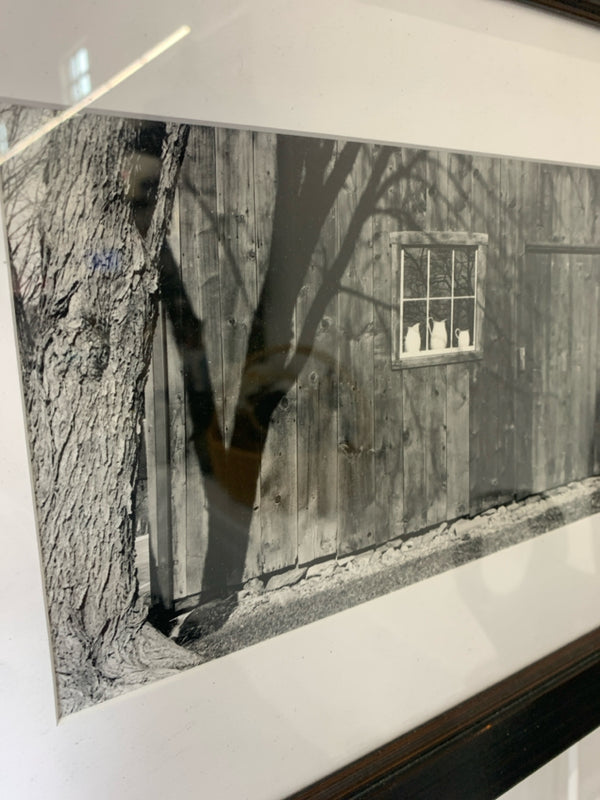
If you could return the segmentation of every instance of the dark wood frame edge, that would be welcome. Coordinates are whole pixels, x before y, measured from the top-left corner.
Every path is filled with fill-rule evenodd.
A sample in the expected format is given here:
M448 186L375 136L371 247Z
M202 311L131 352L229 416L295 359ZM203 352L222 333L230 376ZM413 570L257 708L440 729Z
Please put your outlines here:
M516 2L559 14L568 16L582 22L584 21L598 25L600 25L600 0L511 0L511 2Z
M398 797L414 799L445 798L495 799L600 725L600 631L599 627L413 730L297 793L289 800L391 800Z

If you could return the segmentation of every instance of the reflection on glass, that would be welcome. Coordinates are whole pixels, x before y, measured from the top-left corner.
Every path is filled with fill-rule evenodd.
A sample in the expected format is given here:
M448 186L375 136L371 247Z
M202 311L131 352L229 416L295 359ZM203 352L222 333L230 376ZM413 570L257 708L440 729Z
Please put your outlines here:
M68 70L69 78L69 93L71 102L76 102L82 99L90 93L92 86L91 81L88 48L82 47L69 59L69 66Z
M189 26L183 25L167 37L119 72L65 110L53 116L37 129L20 139L9 149L4 153L0 152L0 166L21 153L59 126L79 113L85 108L102 97L107 93L189 34L191 30Z

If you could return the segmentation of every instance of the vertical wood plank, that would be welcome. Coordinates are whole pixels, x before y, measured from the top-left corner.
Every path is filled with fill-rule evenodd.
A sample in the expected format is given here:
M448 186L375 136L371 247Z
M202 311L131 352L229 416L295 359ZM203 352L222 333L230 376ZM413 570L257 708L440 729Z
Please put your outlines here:
M594 421L593 426L593 443L591 449L592 474L600 474L600 342L597 338L600 334L600 322L598 318L600 311L600 257L593 255L591 267L593 277L591 284L594 288L595 302L595 311L593 315L593 322L596 332L590 351L590 405ZM594 243L598 242L598 221L600 217L600 169L585 169L586 183L586 191L582 193L584 212L584 234L585 240ZM596 375L591 375L594 370Z
M545 294L546 304L542 312L547 318L544 328L546 335L544 361L542 366L544 385L545 428L537 431L536 436L546 440L546 463L544 469L544 482L546 488L559 485L565 482L566 475L572 473L574 448L570 445L568 428L564 423L568 416L574 366L573 356L569 352L569 326L571 314L571 299L573 284L571 277L570 257L565 255L557 255L550 258L549 269L545 279L548 283L548 288Z
M574 445L571 440L573 430L564 424L569 415L573 388L572 383L576 359L571 340L571 301L573 286L571 258L567 255L557 253L544 260L535 259L539 271L536 316L539 323L533 334L540 340L536 345L538 355L536 366L539 371L539 396L536 403L541 412L534 416L535 429L534 433L537 481L534 487L539 490L564 483L573 470ZM546 170L545 189L542 199L544 209L550 193L552 208L552 239L558 242L570 242L570 219L571 188L568 168L553 166Z
M583 168L569 167L570 185L570 211L569 215L570 237L571 243L577 245L594 245L594 239L590 232L591 220L595 211L593 207L594 202L591 178L591 170Z
M515 419L515 494L518 499L528 496L532 492L533 479L532 475L533 431L533 394L534 390L532 365L533 351L535 292L535 272L532 257L526 254L525 245L537 240L539 233L539 202L541 166L532 162L520 162L521 212L518 218L517 290L515 299L517 332L514 397Z
M541 491L548 487L548 443L545 431L550 422L549 417L551 412L548 405L549 382L548 365L548 347L550 319L547 310L550 306L550 295L552 260L549 255L533 255L530 261L535 273L534 280L534 304L531 310L534 318L533 334L532 361L534 392L533 425L533 451L532 488L535 493ZM540 179L539 194L537 201L539 205L539 233L541 241L550 241L554 231L554 177L551 165L542 165L540 169Z
M312 351L298 379L297 390L297 449L298 521L298 559L300 564L335 554L337 545L338 521L337 490L338 486L337 465L337 389L338 337L337 300L336 296L329 304L317 329L312 346ZM326 272L331 266L336 254L336 211L334 206L326 219L296 304L297 333L299 338L304 321ZM302 350L312 345L298 341L297 346Z
M203 337L219 426L224 430L224 392L221 299L219 265L219 225L217 203L216 128L192 126L182 170L182 201L181 212L182 266L186 289L195 312L202 321Z
M501 291L507 302L502 312L507 316L496 324L499 330L498 345L500 394L498 398L498 425L497 434L499 445L497 452L498 497L497 502L501 503L513 499L517 490L516 441L516 398L518 319L516 287L519 279L519 270L524 255L523 226L524 201L523 192L523 161L506 158L501 173L501 184L502 220L500 229L499 264L501 272ZM494 315L495 297L485 309L485 316ZM490 279L486 270L486 282Z
M472 231L472 210L471 206L473 175L473 156L469 154L448 153L448 230L461 231Z
M470 513L475 514L497 503L506 493L506 487L500 486L500 469L503 438L501 434L502 416L502 359L506 357L502 340L511 318L510 291L506 291L504 267L500 254L500 199L503 164L502 160L476 156L473 160L473 189L472 226L474 230L487 232L489 237L486 260L485 297L485 319L483 323L483 361L472 364L470 390Z
M396 167L400 172L396 199L399 205L392 205L392 216L395 223L393 230L425 230L429 188L428 175L428 168L430 153L427 151L408 148L402 148L400 162L396 156Z
M589 338L591 334L590 317L597 314L594 293L590 291L590 282L591 274L589 268L590 258L579 255L573 255L568 259L570 268L571 310L570 319L567 320L571 342L570 355L570 379L566 388L570 396L566 403L570 415L569 436L569 452L571 459L568 480L576 480L588 475L588 459L590 435L589 422L589 412L587 406L589 392L587 387L589 378L587 366L589 362L588 352L590 345Z
M551 258L547 255L531 253L526 258L524 275L519 296L521 327L527 330L526 364L524 374L520 372L521 384L529 394L529 402L527 428L524 421L518 419L518 440L523 442L523 448L529 447L529 484L524 482L523 473L519 472L519 495L523 496L530 493L543 490L548 484L548 465L547 438L544 432L549 423L548 388L548 335L550 320L549 310L551 301L552 275ZM550 165L534 164L528 168L529 179L525 188L525 229L528 242L548 242L553 238L555 209L554 196L554 177Z
M292 565L296 562L298 548L296 507L297 503L296 472L297 468L295 427L296 421L296 411L295 392L290 392L280 402L271 419L266 447L263 456L261 480L260 522L261 534L261 554L264 571L268 573ZM286 466L290 470L286 474Z
M535 254L528 260L535 273L535 304L532 310L534 317L534 331L532 349L532 360L534 395L532 443L533 447L532 492L540 492L548 486L548 452L545 431L550 422L550 411L548 403L548 370L547 365L548 343L548 316L546 312L550 299L550 279L552 267L551 256Z
M590 385L595 382L595 355L590 354L595 342L595 321L598 315L592 271L593 267L593 256L573 254L570 259L571 305L566 334L572 337L572 350L574 357L571 367L571 383L572 397L573 415L577 422L572 440L573 466L573 478L582 478L592 474L593 450L593 430L595 410L590 403L591 391ZM568 166L567 171L569 176L568 221L569 240L574 245L591 243L586 241L586 229L589 224L589 215L593 212L586 210L591 204L587 199L590 195L589 171Z
M339 427L338 467L339 535L338 552L344 553L352 552L373 543L376 517L375 504L374 442L373 419L373 317L372 220L370 217L363 226L342 281L342 287L338 296L338 309L340 330L338 399ZM358 155L350 175L338 196L338 240L342 243L352 222L353 215L370 174L372 163L372 149L364 144Z
M295 564L297 556L297 449L296 435L297 392L295 384L282 399L272 415L262 459L260 484L255 505L260 507L260 551L254 544L258 530L255 534L256 514L250 533L250 548L246 565L246 577L250 576L258 555L266 573ZM255 133L253 142L254 150L254 167L253 172L258 282L261 286L268 269L276 188L276 135ZM268 347L285 348L289 342L269 342ZM284 269L286 265L276 265L280 269ZM296 334L292 324L292 338Z
M406 370L403 381L403 450L404 494L404 523L406 532L416 531L426 526L427 522L427 474L429 442L429 430L427 414L430 379L428 368Z
M228 468L235 472L253 469L252 462L256 455L243 449L229 448L237 406L246 400L240 396L241 377L245 365L248 339L252 318L258 301L254 176L253 161L254 155L252 131L247 130L216 129L216 144L217 207L219 224L219 279L221 306L221 339L223 356L224 416L223 438L228 451ZM250 533L240 531L245 540L237 545L246 549L241 576L237 570L229 576L228 581L235 583L244 577L243 571L247 562L248 550L256 552L255 544L260 536L260 524L257 516L251 523ZM241 475L234 477L223 476L225 481L246 481ZM234 520L237 510L233 506L229 512ZM253 497L252 507L257 506Z
M443 231L447 229L450 200L449 161L449 154L444 151L433 151L428 151L427 166L428 194L426 212L426 229L433 231Z
M600 271L600 259L595 254L586 259L586 280L587 290L586 297L590 305L587 313L588 327L585 338L588 343L585 362L586 385L585 390L584 415L588 423L586 435L588 440L585 446L586 475L596 474L595 460L596 448L596 418L598 367L597 339L598 335L600 310L599 301ZM577 243L595 243L595 228L599 210L597 188L598 170L579 168L572 170L575 187L572 214L572 223Z
M173 585L170 493L168 401L164 309L160 306L155 333L152 356L145 398L146 406L145 429L147 456L149 521L150 528L149 547L151 591L152 603L160 605L166 609L171 609L173 605Z
M564 484L574 465L574 449L571 445L569 426L566 422L570 418L572 384L575 379L576 363L581 357L581 351L574 361L569 355L569 345L573 327L573 317L578 268L575 259L566 255L559 255L553 259L550 306L546 310L552 321L549 348L550 390L555 418L554 423L555 436L551 464L550 486ZM576 218L574 172L570 167L556 167L555 168L554 196L555 200L553 236L567 243L575 243L578 238L575 228L582 227ZM576 395L580 401L584 392L578 386Z
M520 165L518 161L502 158L497 188L499 205L498 238L493 240L487 254L486 295L484 330L484 376L487 414L481 429L485 438L485 456L487 485L482 492L480 510L512 499L515 489L514 416L514 367L516 312L515 307L516 253L518 234L518 219L521 213L521 198L519 189Z
M190 131L182 172L180 196L180 242L182 278L194 313L201 320L203 337L216 411L215 425L223 426L223 368L222 359L216 185L215 128L193 126ZM203 479L195 449L190 445L187 450L186 471L186 578L188 595L201 593L203 569L208 541L208 514ZM193 362L188 368L187 380L192 382L196 390L202 390L202 375ZM191 436L193 427L189 406L186 410L187 437Z
M589 343L587 357L587 417L589 421L588 425L587 474L592 475L596 474L595 465L596 431L596 405L597 401L596 390L598 374L597 363L598 356L596 346L600 324L600 299L599 280L600 265L598 257L594 256L590 259L590 270L591 276L588 284L592 310L589 316Z
M426 515L427 525L433 525L446 519L447 515L447 367L436 367L431 370L423 411L427 415L428 437L428 445L425 452L426 474Z
M187 572L186 463L187 458L186 451L187 438L186 429L186 403L184 387L183 362L174 337L171 323L167 322L165 332L166 340L165 344L166 352L170 473L170 497L173 581L173 599L177 600L187 596ZM167 239L181 278L181 264L179 194L177 193L174 201L170 231Z
M591 388L593 393L593 405L595 410L594 419L593 469L593 474L600 474L600 322L596 319L596 338L595 357L594 361L596 370L596 379ZM600 313L600 257L594 256L595 288L596 308Z
M469 372L462 364L454 364L447 367L447 415L448 421L447 444L447 517L451 519L466 514L469 508Z
M596 278L594 274L594 257L586 257L585 262L585 272L583 278L583 294L586 307L584 314L584 334L585 346L582 361L583 381L581 403L581 416L584 423L582 434L580 455L582 476L588 476L593 475L594 446L595 412L596 359L595 345L597 338L599 311Z
M587 169L588 177L588 195L586 199L586 206L585 227L587 239L592 242L597 242L600 234L600 169Z
M216 129L217 188L217 206L219 222L219 258L221 313L221 335L223 355L224 413L224 438L227 445L230 440L234 415L238 401L241 376L244 364L251 317L257 305L257 287L252 132L244 130Z

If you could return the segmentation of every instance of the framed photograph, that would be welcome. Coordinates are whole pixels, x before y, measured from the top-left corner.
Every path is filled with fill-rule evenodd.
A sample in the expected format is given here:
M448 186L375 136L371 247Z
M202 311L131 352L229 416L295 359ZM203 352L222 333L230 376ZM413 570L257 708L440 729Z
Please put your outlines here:
M150 63L141 98L125 97L98 110L84 108L111 61L105 49L81 37L64 50L59 90L79 113L62 110L53 92L3 91L0 123L6 312L5 357L13 388L7 408L21 483L6 512L28 523L29 569L12 575L6 587L36 585L35 648L47 647L43 682L27 703L46 712L32 746L62 759L84 739L95 753L68 776L56 775L57 794L94 780L100 751L113 764L108 729L119 729L144 755L136 769L114 766L108 780L149 787L144 765L166 746L160 781L181 766L185 786L200 763L205 790L225 796L390 796L400 788L422 797L436 776L446 775L446 789L482 783L471 767L499 742L549 702L555 714L597 681L598 659L598 326L599 278L597 117L576 104L584 92L571 51L591 52L596 32L548 17L548 34L565 25L560 53L527 41L531 11L491 1L484 10L502 25L508 12L523 24L519 43L454 26L402 10L383 27L382 6L365 3L349 36L354 42L362 25L375 27L381 43L393 35L434 36L435 53L489 51L481 81L491 81L510 50L520 63L506 69L513 117L541 132L553 120L554 139L506 132L505 147L497 147L498 126L482 137L480 108L467 106L459 126L447 112L464 92L435 88L433 108L406 74L401 118L358 68L354 93L381 116L358 122L344 103L326 121L298 124L295 111L245 117L234 96L226 114L209 97L202 110L176 75L204 74L203 38L227 39L244 24L253 23L253 76L265 74L260 54L265 10L238 9L200 32L191 24L149 54L166 60L160 81ZM496 795L596 725L594 704L557 734L537 739L529 759L488 785ZM531 106L531 94L517 92L526 65L530 91L548 61L556 61L575 119L556 108L557 93ZM319 38L292 10L278 19L282 34L291 27ZM311 85L338 92L330 65ZM54 695L60 723L55 728L46 711ZM491 110L502 95L490 90L480 104ZM575 148L566 134L587 125ZM274 751L282 766L265 779ZM156 86L183 86L165 98Z

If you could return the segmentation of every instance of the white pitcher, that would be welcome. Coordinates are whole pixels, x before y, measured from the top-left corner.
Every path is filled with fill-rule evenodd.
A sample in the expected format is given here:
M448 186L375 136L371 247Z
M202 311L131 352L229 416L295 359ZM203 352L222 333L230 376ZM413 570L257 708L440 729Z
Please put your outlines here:
M420 351L421 347L421 337L419 329L421 323L417 323L412 326L409 326L405 338L405 353L414 353Z
M456 337L458 344L458 349L467 349L470 345L470 331L467 329L461 331L458 327L455 332Z
M437 350L447 348L448 344L448 337L445 320L437 321L432 318L434 317L429 317L430 343L430 349Z

